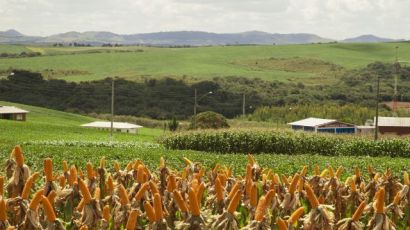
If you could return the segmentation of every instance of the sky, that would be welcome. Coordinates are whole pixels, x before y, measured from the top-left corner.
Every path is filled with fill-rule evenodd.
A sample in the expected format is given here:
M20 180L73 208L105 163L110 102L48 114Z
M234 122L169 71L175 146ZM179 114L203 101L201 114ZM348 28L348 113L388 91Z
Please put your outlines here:
M410 6L410 0L0 0L0 30L15 29L25 34L43 36L71 31L108 31L121 34L128 34L167 31L189 30L222 33L230 33L256 30L274 33L313 33L326 38L341 39L366 34L372 34L383 37L410 39L410 17L408 13Z

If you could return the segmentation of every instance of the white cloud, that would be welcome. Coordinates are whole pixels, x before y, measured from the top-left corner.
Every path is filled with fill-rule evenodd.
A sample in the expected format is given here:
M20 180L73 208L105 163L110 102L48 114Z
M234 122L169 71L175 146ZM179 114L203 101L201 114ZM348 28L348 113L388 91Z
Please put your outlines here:
M117 1L109 0L0 0L0 30L13 28L27 34L38 35L46 35L69 31L105 30L120 33L134 33L179 30L198 30L216 32L238 32L252 30L262 30L267 32L284 33L295 33L300 32L315 33L321 36L340 39L346 37L368 34L397 38L409 38L410 22L407 12L410 7L410 1L404 0L121 0Z

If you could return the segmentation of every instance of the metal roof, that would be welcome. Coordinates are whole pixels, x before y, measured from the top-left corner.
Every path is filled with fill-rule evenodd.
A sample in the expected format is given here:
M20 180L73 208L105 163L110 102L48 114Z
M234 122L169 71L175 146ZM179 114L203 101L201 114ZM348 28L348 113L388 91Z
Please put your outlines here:
M124 122L113 122L113 128L116 129L136 129L144 127L142 126ZM111 122L99 121L95 121L97 122L93 122L81 125L82 127L101 128L111 128Z
M410 127L410 117L378 117L378 124L379 128L381 126L400 127ZM375 119L374 117L374 125L375 123L376 117Z
M323 125L337 121L333 119L324 119L311 117L309 118L308 118L301 120L289 123L287 124L291 125L300 126L315 127Z
M18 108L13 106L0 106L0 114L15 114L24 113L28 113L28 111L21 109Z

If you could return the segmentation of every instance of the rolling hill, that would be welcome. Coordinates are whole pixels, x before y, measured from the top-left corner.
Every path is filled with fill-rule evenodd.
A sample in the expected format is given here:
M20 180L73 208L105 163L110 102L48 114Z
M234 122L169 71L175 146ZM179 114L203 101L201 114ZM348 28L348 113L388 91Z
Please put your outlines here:
M389 42L396 42L403 41L403 39L395 39L379 37L374 35L361 35L361 36L350 38L349 38L342 40L342 42L359 43L372 43Z
M111 76L118 76L124 78L136 80L147 77L185 77L197 79L211 79L215 77L238 76L250 78L260 78L266 80L295 81L319 83L334 78L335 74L326 70L343 68L348 69L363 67L375 61L388 62L394 62L395 47L399 46L400 60L410 60L410 43L358 43L283 45L279 46L267 45L198 47L184 48L167 48L132 46L120 47L56 47L33 45L0 45L0 53L25 52L29 51L42 53L37 57L2 58L0 62L0 76L6 74L12 68L30 70L42 73L46 78L63 79L70 81L88 81L101 79Z
M106 131L91 129L90 130L79 126L82 124L97 120L93 118L81 115L54 110L40 107L8 102L0 101L0 105L9 106L14 106L29 111L26 122L14 121L0 119L0 125L2 132L0 132L0 143L20 144L24 142L43 141L101 141L105 142L109 140L109 133ZM161 130L146 128L142 128L140 134L136 135L123 133L115 133L114 136L115 140L120 141L148 141L152 142L154 138L164 132Z
M259 31L252 31L240 33L213 33L197 31L183 31L167 32L147 33L123 35L109 32L101 31L76 32L74 31L43 37L26 36L15 30L0 32L0 43L24 44L31 43L43 44L58 43L83 43L95 45L100 45L106 43L115 43L127 45L140 44L162 46L197 46L220 45L253 44L292 44L323 43L334 41L312 34L301 33L291 34L281 34L277 33L273 34Z

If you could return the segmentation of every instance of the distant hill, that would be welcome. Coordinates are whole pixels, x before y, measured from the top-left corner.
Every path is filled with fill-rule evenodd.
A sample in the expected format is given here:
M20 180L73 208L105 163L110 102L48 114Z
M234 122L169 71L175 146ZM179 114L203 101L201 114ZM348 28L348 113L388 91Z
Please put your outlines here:
M314 34L297 33L295 34L273 34L257 31L252 31L240 33L213 33L197 31L185 31L165 32L149 33L122 35L109 32L105 32L91 31L82 33L73 31L44 37L36 37L24 35L15 30L9 30L4 32L0 32L0 43L71 43L75 42L80 43L95 44L116 43L128 45L134 44L183 46L184 45L196 46L219 45L258 44L291 44L324 43L334 41Z
M403 39L398 39L400 40L388 38L378 37L374 35L362 35L357 37L344 39L342 42L355 43L369 43L386 42L403 41Z
M129 45L141 44L144 45L167 46L198 46L221 45L244 45L253 44L257 45L278 44L276 45L292 44L327 43L337 41L333 39L324 38L314 34L302 33L285 34L275 33L270 33L259 31L251 31L239 33L214 33L198 31L185 31L163 32L147 33L131 34L125 35L102 31L96 31L78 32L74 31L42 37L25 35L13 29L5 31L0 31L0 44L39 44L62 43L79 43L95 45L100 45L105 43ZM378 37L373 35L364 35L356 37L342 40L339 42L352 43L370 43L381 42L404 41L387 38Z
M4 31L0 31L0 43L6 44L9 43L25 44L26 43L34 43L42 39L40 38L42 37L28 36L27 36L13 29L9 29L11 30Z

